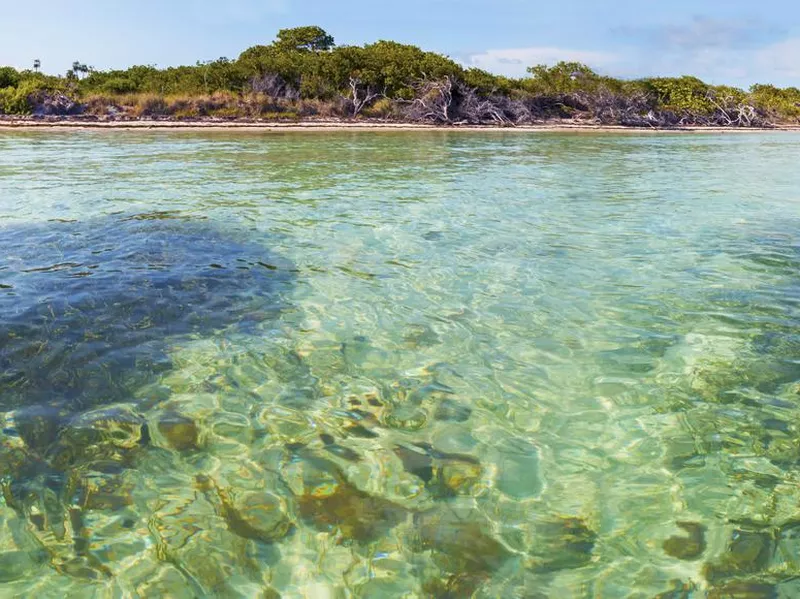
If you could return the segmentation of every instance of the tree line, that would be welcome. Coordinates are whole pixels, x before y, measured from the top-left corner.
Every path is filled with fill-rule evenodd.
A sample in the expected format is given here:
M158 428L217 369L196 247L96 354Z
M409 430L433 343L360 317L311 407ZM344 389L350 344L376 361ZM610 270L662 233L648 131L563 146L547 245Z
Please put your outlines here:
M316 25L280 30L273 44L250 47L236 59L222 58L186 66L159 69L153 66L134 66L124 70L99 71L77 60L63 77L42 74L37 59L32 70L18 71L10 67L0 67L0 114L74 115L82 118L261 119L267 120L328 118L369 119L440 124L488 124L512 126L559 119L643 127L696 125L753 126L800 122L800 89L757 84L748 90L727 86L712 86L692 76L625 80L599 75L584 64L572 62L531 66L525 78L510 78L463 66L448 57L395 41L381 41L361 46L337 46L332 36Z

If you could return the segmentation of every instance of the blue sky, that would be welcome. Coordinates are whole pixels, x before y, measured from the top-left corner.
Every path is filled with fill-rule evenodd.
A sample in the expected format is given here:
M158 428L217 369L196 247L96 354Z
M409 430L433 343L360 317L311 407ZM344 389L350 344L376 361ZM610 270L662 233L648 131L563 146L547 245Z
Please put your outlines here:
M341 44L361 44L385 38L412 43L496 73L521 76L529 65L566 59L583 61L602 73L626 77L653 75L693 74L713 83L726 83L746 87L757 81L800 87L800 1L778 0L763 4L747 0L672 0L663 3L644 0L574 0L567 2L528 0L405 0L401 2L306 0L140 0L134 2L43 0L29 4L0 0L0 64L29 68L35 58L41 58L45 72L64 73L75 59L101 69L141 64L174 65L227 56L233 58L250 45L270 42L279 28L310 24L322 25Z

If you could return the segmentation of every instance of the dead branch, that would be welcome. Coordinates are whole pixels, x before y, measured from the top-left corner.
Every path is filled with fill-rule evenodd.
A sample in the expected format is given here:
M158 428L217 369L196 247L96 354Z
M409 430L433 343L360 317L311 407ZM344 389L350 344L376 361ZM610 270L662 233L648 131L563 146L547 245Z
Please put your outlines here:
M364 107L368 105L378 98L384 96L384 94L373 91L370 86L364 86L359 78L350 76L349 80L350 96L348 99L352 106L352 114L353 118L357 117Z
M434 80L424 79L415 85L416 97L411 101L407 112L408 116L414 120L441 123L452 123L450 111L453 103L453 82L449 76L445 76L443 80Z

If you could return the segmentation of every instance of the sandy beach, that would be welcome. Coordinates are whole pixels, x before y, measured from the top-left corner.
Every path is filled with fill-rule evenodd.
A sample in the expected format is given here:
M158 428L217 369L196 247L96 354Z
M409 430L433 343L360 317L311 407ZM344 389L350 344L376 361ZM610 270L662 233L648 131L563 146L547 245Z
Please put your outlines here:
M670 128L651 128L599 125L570 121L549 122L533 125L512 126L470 125L436 125L371 121L334 121L330 120L287 122L262 121L196 120L179 121L173 120L132 120L98 121L64 118L0 118L0 130L40 129L117 130L173 130L196 131L216 130L227 131L293 132L300 131L435 131L494 132L611 132L650 133L736 133L800 131L800 125L794 126L781 125L769 128L747 127L711 127L689 126Z

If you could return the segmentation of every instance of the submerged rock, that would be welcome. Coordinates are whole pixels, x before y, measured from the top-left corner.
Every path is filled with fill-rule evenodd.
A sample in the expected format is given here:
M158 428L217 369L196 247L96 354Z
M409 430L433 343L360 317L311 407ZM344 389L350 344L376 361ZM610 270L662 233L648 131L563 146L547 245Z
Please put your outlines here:
M549 571L582 567L591 561L597 535L581 518L556 516L543 519L534 526L534 541L535 545L532 553L535 557L535 570Z
M305 523L323 532L338 533L343 539L364 542L372 542L406 519L409 513L407 509L387 499L369 494L352 484L337 465L308 451L300 450L299 456L302 461L296 464L302 471L298 486L292 489L296 492L297 513Z
M199 431L196 422L189 417L173 412L167 412L160 417L158 421L158 430L167 442L169 446L178 451L188 451L198 449L199 445Z
M480 512L473 508L460 509L456 506L446 505L415 514L414 527L415 538L421 550L433 550L435 558L442 568L451 573L460 573L464 572L488 574L500 568L513 554L490 533L490 524Z
M225 521L229 530L233 533L241 537L266 543L272 543L286 536L292 530L292 524L285 512L282 501L274 494L262 491L249 491L237 492L227 489L221 489L208 477L198 476L197 481L199 488L207 493L214 504L218 506L218 511Z
M335 438L331 434L323 433L320 437L324 445L325 450L333 455L352 462L357 462L362 460L361 456L355 451L336 442Z
M223 514L229 529L234 533L242 537L267 543L274 542L286 536L292 529L291 522L284 512L281 500L273 494L264 492L253 491L240 493L231 497L229 493L223 502Z
M703 570L706 579L712 584L749 574L756 573L766 568L774 550L775 540L771 534L767 532L757 531L735 530L726 552L717 561L705 564Z
M87 510L110 510L115 511L133 504L133 485L122 477L117 475L98 475L82 477L76 484L76 500L78 505Z
M47 555L45 551L33 552L14 550L10 551L0 552L0 583L8 583L31 575L46 561Z
M20 478L24 478L24 472L35 468L36 459L26 447L20 443L0 435L0 480L15 480Z
M56 442L64 420L69 417L69 411L44 405L33 405L13 413L13 422L17 433L29 448L39 451L45 450Z
M57 441L47 454L49 461L56 469L63 470L81 464L88 465L103 461L128 466L135 450L149 444L149 433L145 419L128 406L120 405L100 409L78 415L64 425Z
M685 583L679 580L672 581L673 589L655 595L652 599L692 599L694 595L693 594L696 589L696 585L691 582Z
M446 453L438 451L428 444L424 443L416 443L412 447L402 446L396 446L394 451L403 464L406 471L422 479L429 491L437 498L447 498L462 494L468 494L480 480L483 474L483 468L477 459L468 455Z
M434 599L457 599L465 597L472 597L476 591L488 578L487 574L483 572L471 573L468 572L464 573L454 574L444 578L435 578L425 581L422 586L425 596Z
M385 415L384 423L387 427L398 430L409 431L416 431L422 428L426 425L428 418L427 412L421 407L411 404L399 404L392 407L390 411Z
M444 398L438 405L434 414L434 418L439 421L464 422L468 420L471 415L472 411L470 407L448 398Z
M688 522L676 522L677 526L686 531L687 536L673 536L663 542L663 548L666 554L672 557L683 560L695 560L699 558L705 550L706 546L705 537L706 528L702 525L698 523Z
M777 599L779 595L777 589L774 585L767 583L744 581L737 581L714 587L709 590L707 595L708 599Z
M369 494L342 480L338 485L327 494L313 494L301 496L297 499L298 513L304 521L320 531L329 532L337 532L345 539L366 542L374 541L407 518L408 510L386 499Z

